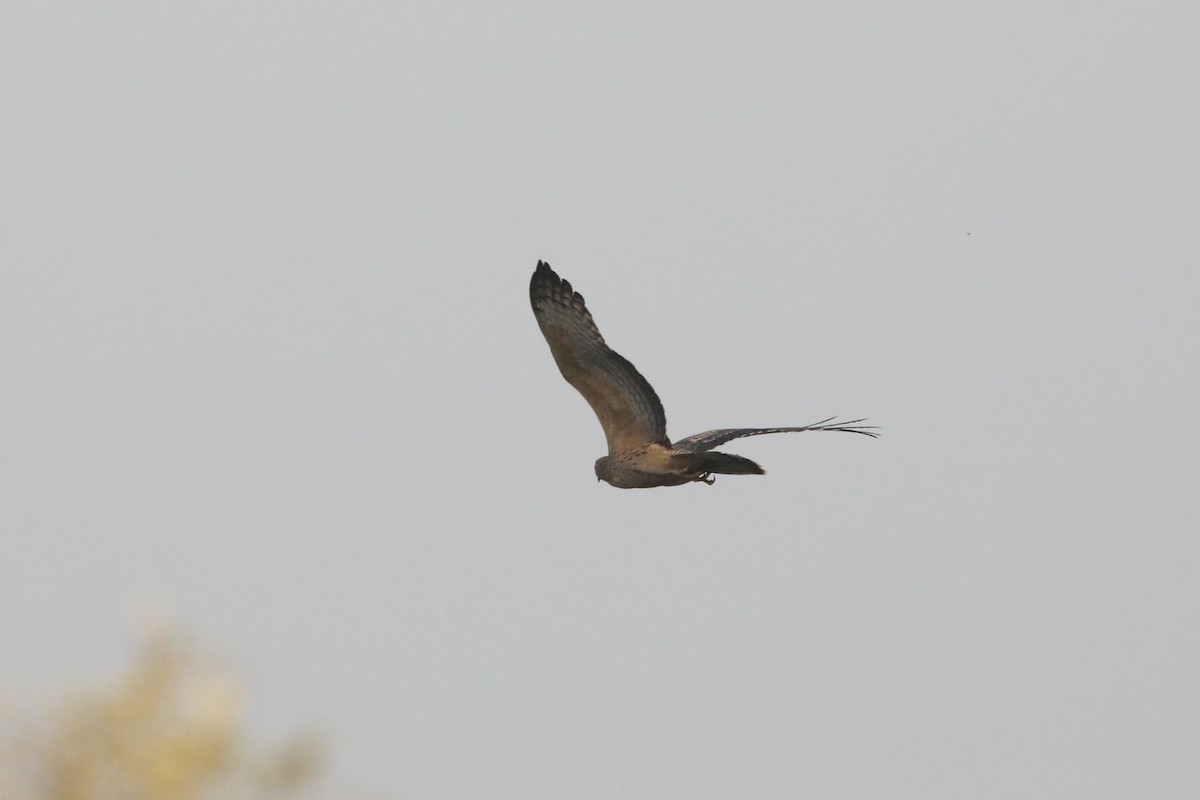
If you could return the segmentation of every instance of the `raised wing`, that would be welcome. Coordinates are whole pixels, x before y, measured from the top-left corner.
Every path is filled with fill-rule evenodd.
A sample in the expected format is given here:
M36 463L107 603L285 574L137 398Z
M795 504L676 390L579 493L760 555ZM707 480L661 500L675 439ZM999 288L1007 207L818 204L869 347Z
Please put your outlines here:
M872 430L875 426L857 425L866 420L860 419L839 423L833 417L807 426L797 427L718 429L693 435L672 444L673 448L680 451L691 452L708 451L728 441L745 437L776 433L816 431L835 431L855 433L875 437L879 435Z
M610 454L653 442L667 444L665 412L654 390L630 362L607 346L585 305L584 298L554 272L547 263L539 261L530 283L530 298L534 314L563 377L584 396L598 417L606 436Z

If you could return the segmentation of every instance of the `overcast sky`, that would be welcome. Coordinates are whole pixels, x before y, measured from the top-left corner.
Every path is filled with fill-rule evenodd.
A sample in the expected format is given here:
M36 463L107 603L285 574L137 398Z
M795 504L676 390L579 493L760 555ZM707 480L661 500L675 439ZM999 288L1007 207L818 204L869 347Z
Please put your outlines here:
M0 689L35 698L118 673L142 609L168 604L188 632L246 677L255 727L264 737L315 725L333 751L332 784L399 798L1193 798L1200 795L1200 435L1200 276L1200 14L1193 3L344 3L196 3L15 4L0 31L0 229L3 390L0 394ZM715 427L805 424L833 415L870 417L884 437L808 434L741 440L722 448L760 461L768 474L667 489L619 491L593 478L605 441L590 408L560 377L528 307L528 278L541 257L583 293L605 337L656 386L675 438Z

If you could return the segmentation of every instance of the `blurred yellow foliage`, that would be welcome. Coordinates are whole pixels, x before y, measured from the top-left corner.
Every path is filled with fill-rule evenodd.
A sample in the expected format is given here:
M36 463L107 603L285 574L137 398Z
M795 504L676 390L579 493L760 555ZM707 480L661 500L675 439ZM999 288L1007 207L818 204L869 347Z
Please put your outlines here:
M242 728L242 698L237 682L221 670L204 662L167 627L148 635L130 672L106 690L72 697L40 724L18 726L0 745L0 800L204 800L208 798L296 798L315 776L321 756L313 739L299 736L268 757L249 755Z

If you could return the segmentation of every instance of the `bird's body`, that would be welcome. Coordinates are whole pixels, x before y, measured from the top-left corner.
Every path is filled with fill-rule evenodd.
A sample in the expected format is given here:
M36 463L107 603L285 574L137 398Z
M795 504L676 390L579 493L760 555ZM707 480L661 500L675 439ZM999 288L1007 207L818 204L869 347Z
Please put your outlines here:
M601 457L594 466L597 477L619 488L648 488L660 486L671 486L698 481L713 483L712 474L763 474L764 470L753 461L736 455L713 452L691 452L681 451L669 445L651 443L642 450L626 451Z
M877 436L868 426L856 425L863 419L835 424L833 418L802 427L719 429L691 436L672 444L667 437L665 412L653 388L631 363L606 345L581 296L546 263L539 261L529 286L532 309L563 377L584 396L600 421L608 443L608 454L595 462L596 477L618 488L645 488L697 482L713 483L712 474L764 474L764 469L745 457L711 451L715 447L732 439L778 432L841 431Z

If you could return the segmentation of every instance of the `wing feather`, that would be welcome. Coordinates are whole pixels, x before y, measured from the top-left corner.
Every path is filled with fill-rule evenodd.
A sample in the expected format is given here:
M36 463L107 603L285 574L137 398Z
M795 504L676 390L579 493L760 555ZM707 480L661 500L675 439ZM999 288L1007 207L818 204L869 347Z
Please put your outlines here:
M610 453L632 449L651 442L667 445L665 412L655 391L631 363L606 345L585 304L584 298L554 272L547 263L539 261L530 283L530 298L534 314L563 377L582 394L596 414L605 433Z
M690 436L674 443L673 446L677 451L692 452L708 451L729 441L740 438L768 434L788 432L827 431L851 432L874 437L880 435L871 430L874 426L857 425L864 419L851 420L841 423L835 422L835 418L830 418L808 426L792 427L720 429L708 431Z

